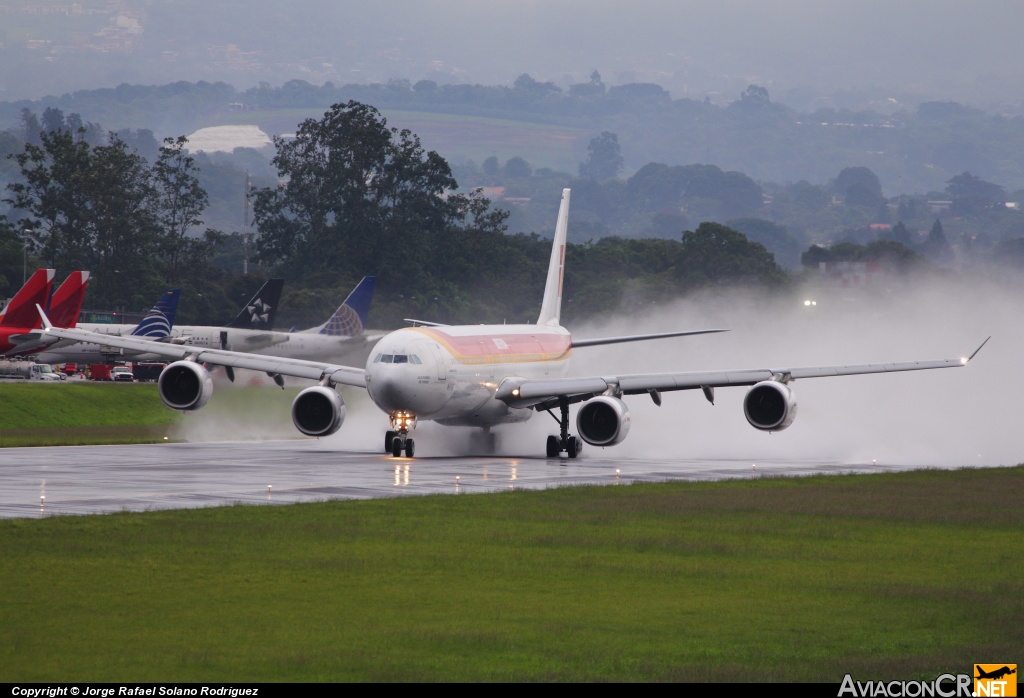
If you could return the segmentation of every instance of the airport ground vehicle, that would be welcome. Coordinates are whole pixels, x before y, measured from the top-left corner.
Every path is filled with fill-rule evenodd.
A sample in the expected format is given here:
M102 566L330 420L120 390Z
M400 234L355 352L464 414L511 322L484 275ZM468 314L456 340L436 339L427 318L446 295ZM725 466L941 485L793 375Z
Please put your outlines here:
M63 379L61 375L54 371L49 364L43 364L28 360L0 360L0 378L11 378L28 380L59 381Z
M77 374L79 370L77 363L66 363L61 367L60 371L67 376L72 376Z
M108 381L112 380L111 372L114 366L109 364L90 364L87 376L88 380Z
M135 379L131 368L124 366L115 366L110 372L110 380L117 382L134 382Z
M135 363L132 368L132 373L136 381L151 381L156 382L159 378L160 374L167 365L164 363Z

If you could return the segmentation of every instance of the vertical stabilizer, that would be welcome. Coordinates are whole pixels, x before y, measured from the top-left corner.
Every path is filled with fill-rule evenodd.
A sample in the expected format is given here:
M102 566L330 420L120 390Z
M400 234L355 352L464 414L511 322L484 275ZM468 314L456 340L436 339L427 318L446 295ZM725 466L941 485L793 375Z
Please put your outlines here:
M157 339L168 337L173 326L181 292L180 288L172 288L165 292L156 305L151 309L140 323L130 332L131 336L146 337Z
M60 328L75 328L80 314L91 272L85 271L73 271L54 293L51 299L47 314L54 326Z
M360 336L367 325L368 314L375 288L376 276L367 276L362 279L327 322L317 327L304 331L318 333L323 335L345 337L353 337Z
M565 254L570 196L570 188L563 189L558 215L541 310L537 325L556 326L560 325L560 311L564 274Z
M0 324L11 327L26 328L40 328L41 319L35 305L45 306L50 298L55 269L38 269L8 303Z
M283 286L283 279L273 278L267 281L227 327L234 328L269 331L273 329L273 325Z

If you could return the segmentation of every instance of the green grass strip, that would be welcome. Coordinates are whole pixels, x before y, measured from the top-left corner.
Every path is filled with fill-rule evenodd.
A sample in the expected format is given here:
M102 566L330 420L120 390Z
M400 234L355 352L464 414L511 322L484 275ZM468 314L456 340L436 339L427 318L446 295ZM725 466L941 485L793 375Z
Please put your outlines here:
M968 672L973 662L1017 662L1024 643L1024 467L701 483L670 483L258 507L253 506L0 521L0 681L675 680L810 680L839 682L846 671L861 679L929 677L943 671Z

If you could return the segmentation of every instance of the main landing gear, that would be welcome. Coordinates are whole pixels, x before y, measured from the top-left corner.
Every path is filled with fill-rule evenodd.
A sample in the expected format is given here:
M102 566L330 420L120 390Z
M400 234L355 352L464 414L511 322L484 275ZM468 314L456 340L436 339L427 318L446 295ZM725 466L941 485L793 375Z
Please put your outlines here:
M402 456L403 450L407 458L414 458L415 444L413 439L409 437L409 430L415 426L415 416L402 412L397 412L391 415L391 425L396 428L386 432L384 451L397 458Z
M568 399L564 397L559 398L560 419L548 410L549 414L559 423L560 431L558 436L548 435L546 445L546 454L548 458L557 458L561 452L565 452L569 459L574 459L581 453L583 444L577 436L568 434L569 422L569 406Z

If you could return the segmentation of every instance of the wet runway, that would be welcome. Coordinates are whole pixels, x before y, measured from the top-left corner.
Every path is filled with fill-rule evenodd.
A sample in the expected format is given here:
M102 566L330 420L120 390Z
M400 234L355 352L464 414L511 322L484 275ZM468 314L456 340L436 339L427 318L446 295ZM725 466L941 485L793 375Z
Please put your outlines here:
M332 450L315 441L290 440L265 442L22 448L0 450L0 517L32 517L226 505L231 503L276 504L325 500L432 494L460 494L521 488L534 489L581 484L609 484L645 481L692 480L850 472L875 472L910 468L869 463L757 462L732 460L616 459L607 451L591 451L578 460L481 456L395 459L380 453Z

